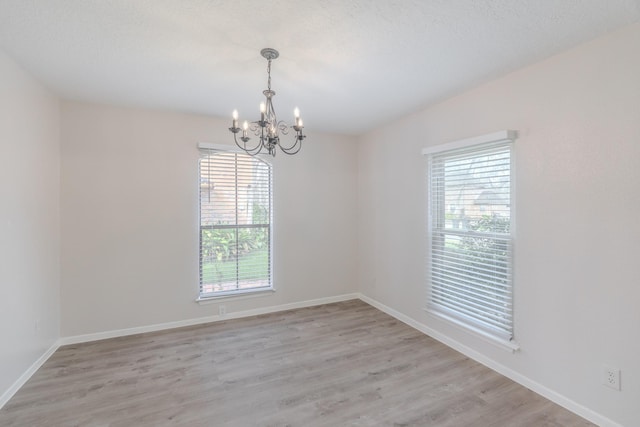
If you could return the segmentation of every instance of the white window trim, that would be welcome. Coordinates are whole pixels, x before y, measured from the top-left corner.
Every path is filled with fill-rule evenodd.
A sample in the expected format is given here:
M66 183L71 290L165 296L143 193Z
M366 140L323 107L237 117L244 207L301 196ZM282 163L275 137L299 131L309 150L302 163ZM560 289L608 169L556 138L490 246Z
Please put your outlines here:
M443 312L438 310L434 310L427 306L423 308L428 314L451 325L457 329L479 338L484 341L511 352L515 352L521 349L515 338L508 340L492 334L480 328L475 327ZM422 149L422 154L425 156L446 151L471 147L475 145L504 142L514 143L518 136L518 132L514 130L503 130L479 136L467 138L433 146L426 147ZM513 226L511 230L512 236L512 251L515 252L515 239L513 239L513 235L515 228L515 198L513 193L515 185L514 155L511 158L511 166L512 192L511 196L512 202L512 214L511 219ZM429 190L427 230L431 234L431 209L430 192ZM430 265L432 256L432 250L431 245L427 245L427 258ZM430 189L430 177L427 185ZM512 268L515 257L513 255L512 264ZM429 278L430 273L426 273Z
M241 153L248 154L238 147L234 145L217 144L213 143L206 143L202 142L197 145L198 149L206 149L218 151L223 152L230 152ZM262 156L259 157L262 158Z
M269 251L271 255L270 262L271 286L256 288L223 292L215 295L202 296L198 295L193 302L204 305L216 302L222 300L227 300L242 299L265 296L270 296L276 292L275 277L273 266L274 232L271 235ZM231 152L247 154L245 151L234 145L230 145L200 142L197 145L198 150L202 149L206 149L223 152ZM264 157L261 155L256 155L260 158L267 162L273 169L273 164L270 160L270 157ZM270 222L272 231L274 229L273 220L273 201L272 199L271 217ZM271 184L272 190L275 185L275 174L272 169ZM200 213L198 208L198 232L200 234ZM200 177L198 175L198 183Z
M506 141L515 142L518 135L517 131L513 130L504 130L479 136L454 141L424 148L423 147L422 154L427 155L440 152L469 147L481 144Z
M198 304L203 305L214 303L224 299L225 301L232 300L238 300L259 297L269 296L274 294L276 290L274 286L271 288L259 288L237 291L232 292L234 293L226 293L218 295L203 297L197 297L195 300Z
M465 332L499 348L513 353L520 350L520 344L515 340L509 340L501 339L481 329L474 327L467 323L464 323L456 318L449 316L442 312L433 310L427 307L424 308L427 314L448 324L453 326L458 330Z

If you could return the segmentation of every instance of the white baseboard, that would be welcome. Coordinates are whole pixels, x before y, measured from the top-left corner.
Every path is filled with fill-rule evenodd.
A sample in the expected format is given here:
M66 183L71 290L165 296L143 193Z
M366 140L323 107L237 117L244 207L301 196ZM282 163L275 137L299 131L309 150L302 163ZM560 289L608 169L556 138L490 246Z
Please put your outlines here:
M48 349L25 371L0 397L0 410L15 394L31 377L48 359L59 347L59 341L57 341Z
M549 388L493 360L463 344L415 320L410 317L367 296L359 294L359 299L386 313L400 321L458 351L463 354L514 381L524 386L572 412L596 424L601 427L623 427L621 425Z
M252 316L294 309L314 306L350 300L359 298L360 294L354 293L303 301L236 312L230 312L222 316L217 315L151 325L124 329L114 330L96 333L64 337L59 340L60 345L64 345L75 344L99 340L125 336L195 325Z

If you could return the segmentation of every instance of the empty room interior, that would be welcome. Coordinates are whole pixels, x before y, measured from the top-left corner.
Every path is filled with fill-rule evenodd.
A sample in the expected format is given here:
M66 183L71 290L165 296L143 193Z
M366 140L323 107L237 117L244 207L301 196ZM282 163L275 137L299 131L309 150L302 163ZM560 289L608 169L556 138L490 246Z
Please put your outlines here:
M0 426L577 426L640 427L640 221L640 1L636 0L440 0L186 1L2 0L0 12Z

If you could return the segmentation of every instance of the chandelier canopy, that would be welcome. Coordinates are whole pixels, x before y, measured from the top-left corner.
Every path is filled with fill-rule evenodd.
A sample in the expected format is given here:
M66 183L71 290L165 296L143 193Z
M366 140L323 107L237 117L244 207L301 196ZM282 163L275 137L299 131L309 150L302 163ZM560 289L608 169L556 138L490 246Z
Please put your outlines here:
M271 61L279 57L279 52L271 48L265 48L261 50L261 55L268 61L267 70L268 78L267 89L263 91L267 101L260 103L260 119L252 122L244 121L242 127L238 127L238 111L234 109L232 125L229 129L233 134L236 145L250 155L258 155L264 148L268 154L275 156L278 146L284 154L294 155L301 149L302 142L306 137L303 133L303 122L298 109L294 108L294 122L292 126L283 121L278 121L272 101L276 93L271 88ZM296 133L292 136L293 142L290 146L282 145L280 136L288 135L292 130ZM249 132L259 138L255 145L246 145L252 139L248 136ZM239 131L242 131L242 136L238 137Z

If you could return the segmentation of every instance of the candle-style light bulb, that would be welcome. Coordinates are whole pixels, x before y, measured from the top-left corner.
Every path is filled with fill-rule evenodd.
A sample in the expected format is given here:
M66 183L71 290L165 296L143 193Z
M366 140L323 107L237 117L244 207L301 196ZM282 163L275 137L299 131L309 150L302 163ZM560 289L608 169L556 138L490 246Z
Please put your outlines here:
M247 137L248 126L249 126L247 121L245 120L243 124L243 137Z
M261 117L261 121L264 122L265 118L266 106L264 102L263 102L261 103L260 104L260 109Z
M296 107L294 110L294 119L295 127L299 127L300 119L300 113L298 108Z
M232 117L233 118L232 125L233 128L237 128L238 111L237 110L233 110Z
M303 128L303 120L300 118L299 117L298 127Z

